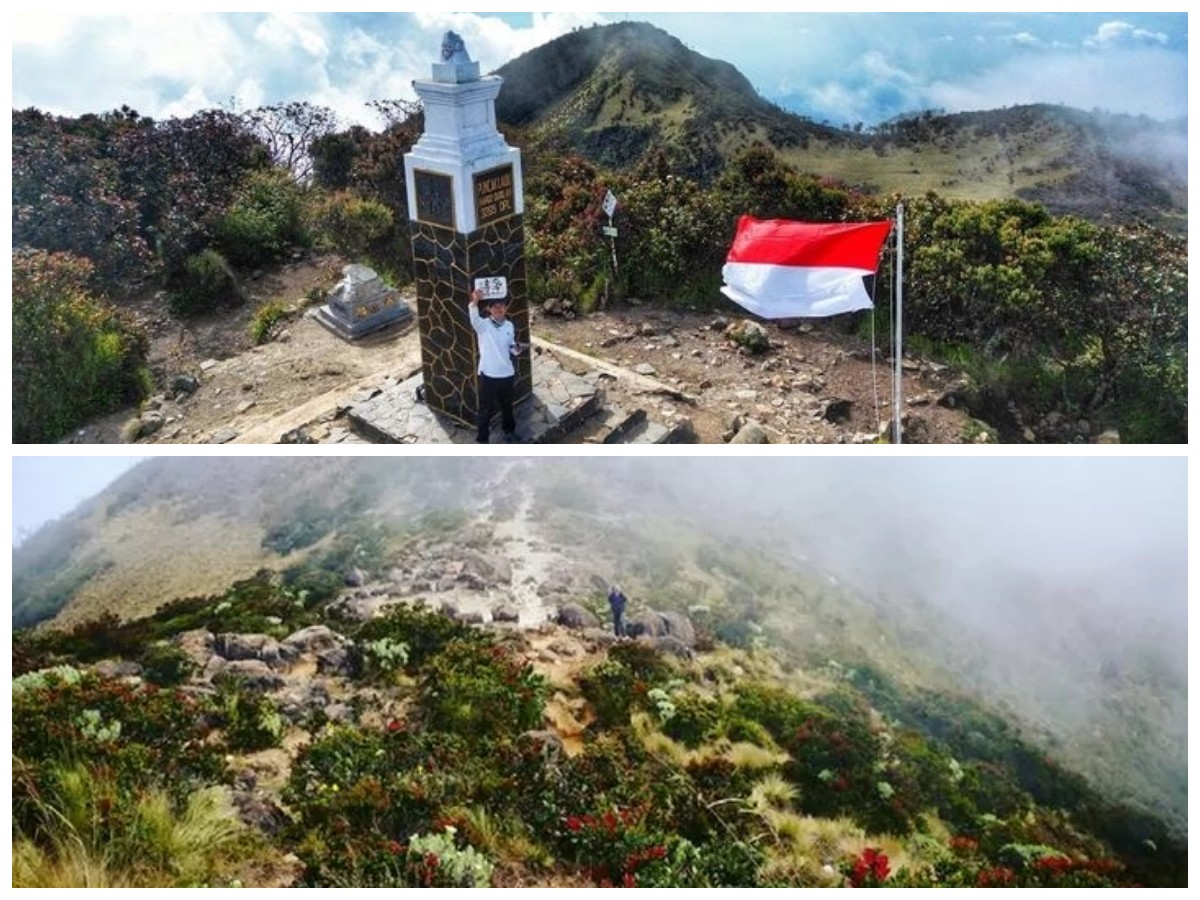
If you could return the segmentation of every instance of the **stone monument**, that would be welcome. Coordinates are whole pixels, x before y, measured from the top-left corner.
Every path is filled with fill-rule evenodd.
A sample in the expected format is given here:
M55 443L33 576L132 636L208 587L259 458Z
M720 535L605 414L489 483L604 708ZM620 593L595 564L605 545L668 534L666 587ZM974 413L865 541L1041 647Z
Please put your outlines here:
M328 295L326 303L319 308L316 316L319 322L344 339L353 341L385 327L411 318L412 312L401 299L398 291L385 285L373 269L361 264L351 264L343 268L343 278Z
M432 64L432 80L412 82L425 110L425 131L404 161L409 211L421 352L424 402L433 410L473 427L478 406L476 384L477 357L476 338L468 320L467 305L477 280L486 279L491 292L504 284L509 301L508 312L524 350L516 362L516 403L528 397L532 390L528 302L526 292L523 226L523 184L519 150L508 146L496 127L494 104L503 80L495 75L480 77L478 63L471 60L461 37L449 31L443 41L440 60Z

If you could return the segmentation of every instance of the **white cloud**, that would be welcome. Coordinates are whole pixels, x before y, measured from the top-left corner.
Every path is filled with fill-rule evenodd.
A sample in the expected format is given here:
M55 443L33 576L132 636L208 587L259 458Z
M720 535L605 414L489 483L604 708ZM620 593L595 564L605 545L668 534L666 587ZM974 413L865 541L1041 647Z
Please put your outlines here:
M1028 32L1022 32L1006 36L1002 40L1008 43L1020 46L1038 46L1042 43L1040 39Z
M1104 23L1097 29L1096 33L1083 41L1084 46L1091 48L1104 49L1137 45L1152 45L1167 46L1168 36L1161 32L1154 32L1136 27L1129 23L1118 20Z
M952 111L982 110L1022 104L1058 103L1086 110L1097 108L1117 113L1140 114L1162 119L1187 116L1187 58L1158 49L1122 49L1102 55L1085 55L1060 53L1011 59L979 76L972 78L934 83L927 91L933 105Z
M600 14L575 12L547 13L534 13L530 27L516 28L500 19L467 13L420 12L413 15L419 28L429 38L428 63L435 61L442 37L446 31L453 30L463 38L471 58L480 63L482 71L491 71L520 55L576 28L591 25L604 20Z
M78 22L78 16L65 13L29 12L13 12L11 20L13 46L30 45L45 48L52 48L62 43Z
M569 31L605 20L598 12L531 13L523 22L470 13L340 14L294 13L206 13L174 12L153 14L17 14L12 17L12 98L15 109L30 106L65 115L100 112L127 104L157 119L209 99L220 104L234 97L244 108L299 99L332 107L346 123L379 124L366 104L370 100L415 98L410 82L429 77L446 29L458 32L485 73ZM705 54L732 62L756 85L778 85L776 97L805 98L806 113L839 121L870 120L925 108L973 109L1018 102L1070 102L1074 105L1130 108L1153 115L1162 107L1179 116L1186 110L1186 54L1163 49L1164 35L1114 19L1094 30L1083 45L1074 37L1073 54L1105 60L1090 68L1063 47L1055 53L1047 27L1008 17L988 20L973 35L938 21L929 32L925 16L874 18L810 15L738 16L691 13L660 18L662 26L692 45L712 48ZM1041 49L1055 66L1034 68L1028 59L1003 63L981 75L962 74L994 60L1028 54L1027 45L1046 30ZM1152 51L1162 54L1146 62L1122 54Z
M186 118L193 114L206 109L212 109L222 105L222 102L214 102L199 85L193 85L184 96L167 104L155 118ZM257 104L243 102L243 98L239 95L235 95L242 106L251 107Z
M295 47L311 57L324 60L329 54L329 47L322 25L311 16L293 13L272 13L257 26L254 35L256 40L267 45L272 52L285 52Z
M915 83L915 78L908 72L892 64L883 53L876 51L870 51L862 56L859 67L874 81L897 82L901 84L908 85Z

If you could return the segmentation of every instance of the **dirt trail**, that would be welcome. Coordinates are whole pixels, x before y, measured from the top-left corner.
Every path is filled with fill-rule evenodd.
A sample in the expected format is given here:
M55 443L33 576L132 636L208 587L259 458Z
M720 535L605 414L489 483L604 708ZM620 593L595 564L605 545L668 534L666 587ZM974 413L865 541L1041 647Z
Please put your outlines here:
M203 321L177 319L166 311L162 297L143 297L132 310L150 336L149 364L156 382L155 395L139 409L124 410L80 428L66 440L78 443L118 443L139 432L138 443L278 443L285 433L304 426L310 438L326 444L355 439L341 413L378 389L401 381L420 370L420 343L415 321L352 345L323 328L311 315L340 275L342 261L331 256L299 259L250 281L252 301L238 310ZM600 370L607 403L631 411L644 408L650 418L668 425L687 418L698 443L724 443L747 419L758 423L771 443L869 443L877 438L882 422L890 418L890 371L881 345L873 363L870 343L832 322L764 324L771 349L757 355L743 352L725 334L726 326L746 318L733 309L703 313L631 303L571 319L532 309L531 326L535 336L568 349L556 356L561 366L578 374ZM905 414L915 421L912 443L948 443L994 440L961 410L938 405L955 376L943 367L914 362L905 364ZM280 302L291 311L266 344L254 346L249 333L255 311L266 301ZM647 389L647 384L666 385L676 393Z
M555 569L564 563L561 554L547 550L544 543L536 537L537 533L530 515L532 496L525 491L510 517L495 525L494 534L502 549L503 556L509 561L512 572L512 599L519 612L519 624L526 627L545 622L553 609L539 595L537 586L547 580Z

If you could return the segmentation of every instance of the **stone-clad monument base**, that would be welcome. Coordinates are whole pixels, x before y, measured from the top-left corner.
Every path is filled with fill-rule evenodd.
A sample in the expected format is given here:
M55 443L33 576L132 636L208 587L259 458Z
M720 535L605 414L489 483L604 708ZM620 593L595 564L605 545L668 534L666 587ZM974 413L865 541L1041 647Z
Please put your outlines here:
M509 300L507 316L513 323L517 341L524 345L530 344L529 311L525 296L525 265L523 251L522 216L514 216L466 235L422 223L412 223L413 266L416 285L418 319L422 338L422 374L426 401L432 408L466 425L475 426L478 408L475 375L477 367L476 337L469 320L468 305L474 281L468 273L482 272L507 278ZM516 361L515 401L520 402L532 393L530 354L525 351Z
M355 432L371 442L408 444L473 443L476 436L473 422L469 425L456 422L434 410L418 397L428 389L422 374L417 374L352 407L346 415ZM519 432L527 436L528 443L553 443L559 441L599 411L603 403L602 393L593 382L569 372L549 358L540 358L527 393L514 407ZM491 432L496 443L502 440L499 425Z

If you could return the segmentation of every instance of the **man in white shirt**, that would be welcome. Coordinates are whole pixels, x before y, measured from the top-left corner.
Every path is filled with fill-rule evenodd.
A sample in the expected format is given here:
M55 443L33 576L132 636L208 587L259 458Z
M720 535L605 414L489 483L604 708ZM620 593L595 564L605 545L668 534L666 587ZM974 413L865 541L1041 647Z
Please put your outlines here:
M516 339L513 323L506 318L507 298L494 298L486 301L488 316L481 315L478 307L484 302L482 292L475 289L468 305L469 319L476 334L479 348L477 443L490 443L490 420L499 407L505 439L509 443L519 441L513 411L513 402L516 376L515 361L521 349Z

